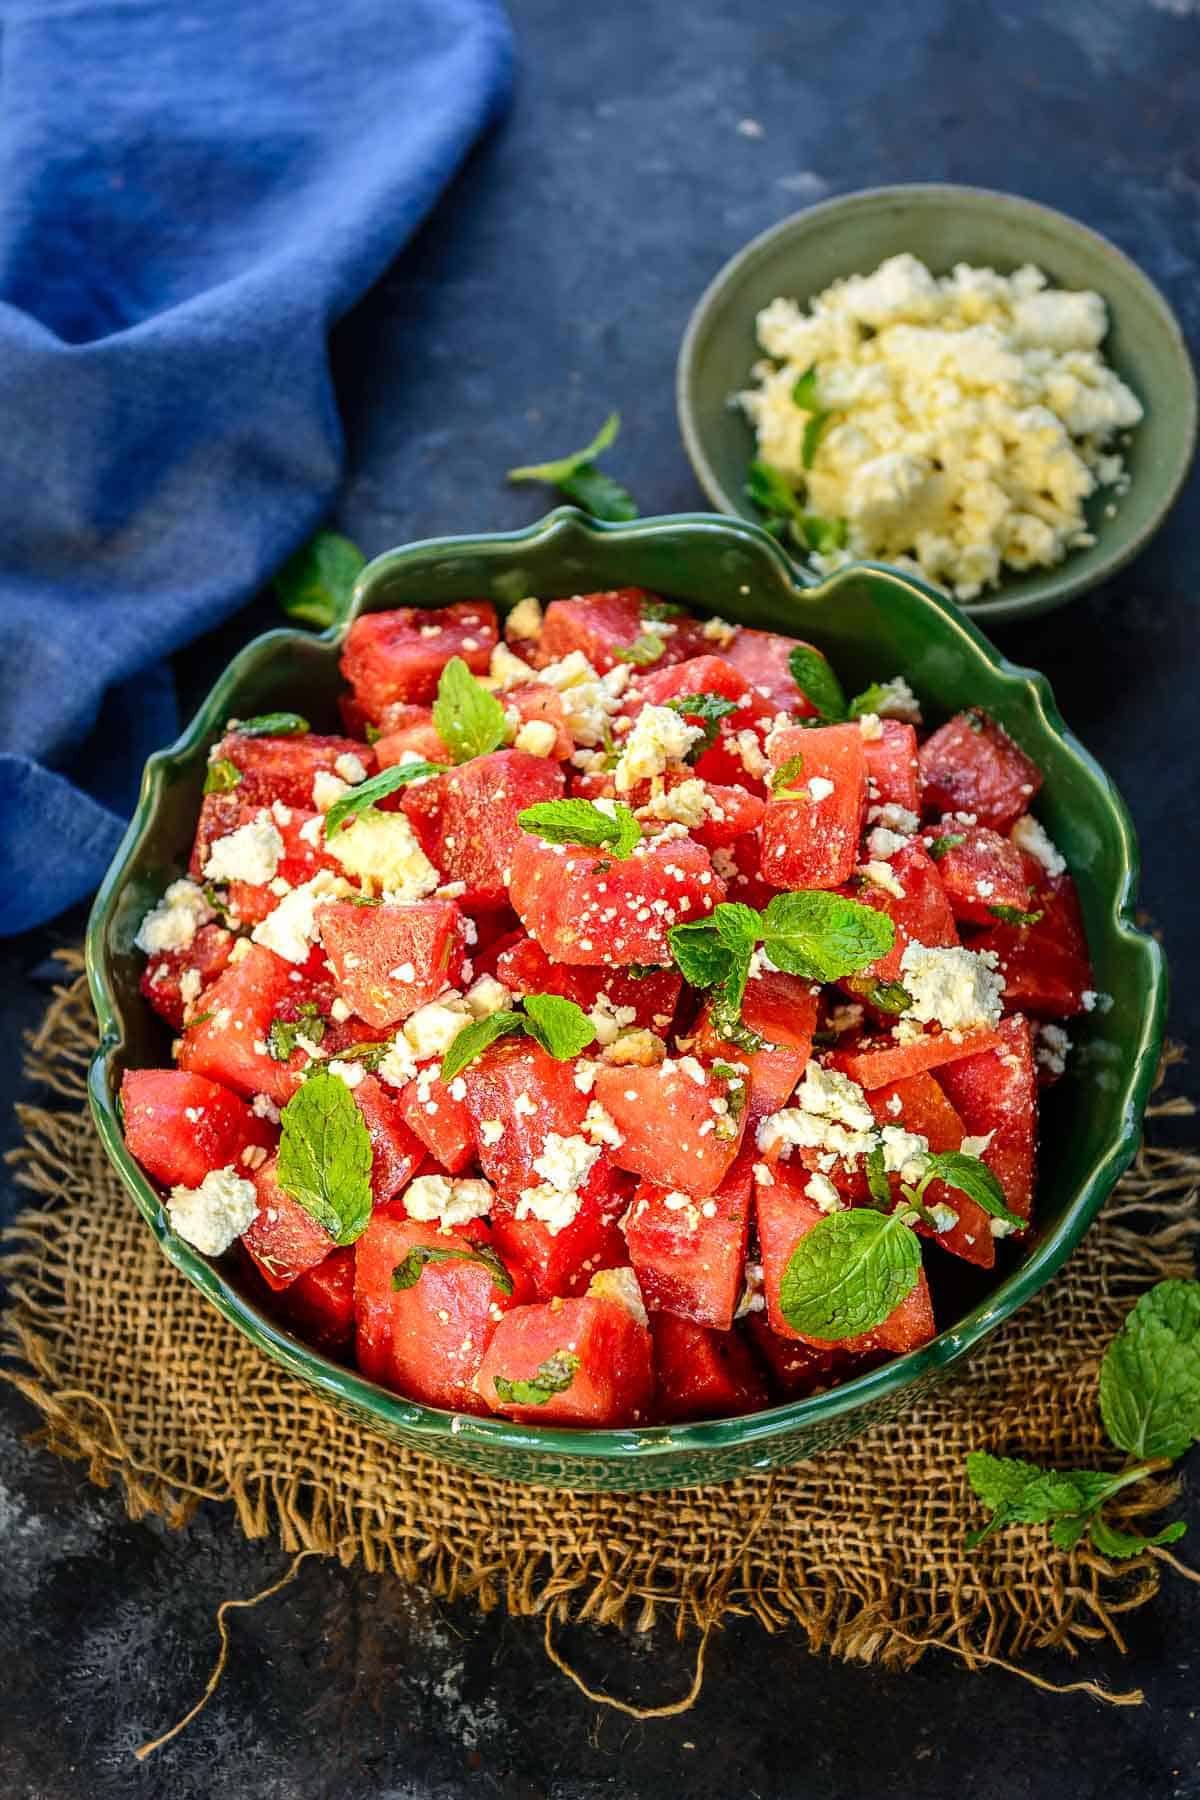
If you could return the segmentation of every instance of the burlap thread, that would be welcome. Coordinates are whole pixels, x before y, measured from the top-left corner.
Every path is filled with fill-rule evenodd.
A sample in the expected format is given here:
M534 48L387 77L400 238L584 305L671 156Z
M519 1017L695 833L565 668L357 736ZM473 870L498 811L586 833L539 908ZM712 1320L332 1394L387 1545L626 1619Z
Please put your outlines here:
M76 958L31 1046L30 1076L44 1088L41 1103L21 1108L25 1143L14 1155L17 1180L37 1198L8 1233L3 1268L13 1296L4 1324L5 1375L42 1415L41 1439L59 1454L84 1460L95 1483L121 1482L131 1517L153 1512L181 1527L202 1499L229 1503L248 1537L276 1536L284 1550L339 1556L490 1608L545 1615L549 1654L553 1623L569 1619L647 1628L662 1614L706 1637L726 1616L751 1615L769 1630L800 1628L812 1649L863 1662L909 1666L934 1644L975 1663L1009 1661L1038 1646L1076 1651L1101 1638L1122 1645L1120 1617L1155 1594L1162 1563L1148 1554L1116 1567L1085 1547L1068 1555L1052 1549L1044 1529L1008 1530L968 1553L963 1536L981 1517L963 1478L964 1455L977 1447L1070 1465L1115 1460L1100 1434L1093 1397L1099 1359L1134 1296L1157 1278L1192 1273L1198 1155L1147 1145L1064 1274L982 1348L953 1381L852 1443L795 1468L717 1488L644 1495L547 1493L450 1468L381 1440L333 1410L248 1345L163 1258L103 1156L83 1092L96 1029ZM1130 1493L1126 1518L1150 1517L1176 1494L1167 1477ZM1158 1116L1189 1111L1179 1100L1158 1102Z

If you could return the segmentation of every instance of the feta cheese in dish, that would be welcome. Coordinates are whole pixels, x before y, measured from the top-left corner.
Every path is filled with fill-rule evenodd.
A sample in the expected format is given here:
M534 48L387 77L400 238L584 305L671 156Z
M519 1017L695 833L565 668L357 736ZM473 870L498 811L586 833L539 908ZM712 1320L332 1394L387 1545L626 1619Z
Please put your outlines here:
M173 1230L205 1255L216 1256L223 1254L250 1225L258 1214L257 1192L253 1183L238 1174L232 1166L207 1173L197 1189L174 1186L170 1191L167 1208Z
M786 297L774 300L758 314L758 339L766 355L740 401L756 430L758 456L804 494L807 512L844 523L845 544L811 559L823 572L863 556L909 567L967 601L998 585L1005 571L1053 565L1091 538L1082 506L1099 486L1124 482L1124 461L1111 442L1142 420L1142 404L1102 358L1108 315L1099 294L1051 289L1041 271L1028 266L1007 277L961 265L939 279L912 255L898 255L870 274L835 282L804 309ZM804 377L809 405L797 404L795 389Z
M215 883L234 881L263 886L274 878L284 847L283 840L270 812L264 809L252 820L212 843L204 869L206 880Z
M185 878L171 883L163 897L142 921L135 938L135 946L150 955L185 950L192 945L197 929L215 916L200 886Z
M904 1017L909 1021L937 1024L948 1031L996 1026L1001 1016L1004 979L993 966L994 952L975 953L963 947L932 948L913 942L905 947L900 961L901 978L912 1003Z

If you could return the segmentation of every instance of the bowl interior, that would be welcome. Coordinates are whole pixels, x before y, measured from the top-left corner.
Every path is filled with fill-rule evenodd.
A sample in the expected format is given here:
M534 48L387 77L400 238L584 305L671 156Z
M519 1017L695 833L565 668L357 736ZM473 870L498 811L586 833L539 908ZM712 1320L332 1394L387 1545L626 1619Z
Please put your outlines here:
M826 648L850 687L904 671L934 719L970 701L986 706L1043 767L1047 784L1037 810L1069 859L1079 883L1100 987L1113 1001L1071 1027L1077 1047L1066 1078L1047 1098L1039 1224L1029 1243L1004 1251L1008 1267L995 1282L947 1281L944 1312L956 1321L930 1345L831 1392L744 1419L637 1431L557 1431L488 1420L459 1421L386 1392L306 1347L260 1312L232 1266L211 1264L172 1234L157 1194L125 1150L115 1101L124 1069L164 1063L170 1037L138 993L142 959L132 942L144 912L187 864L209 746L227 719L282 707L301 710L317 729L337 727L339 628L318 638L283 630L256 640L234 660L179 743L150 760L137 813L96 903L88 935L88 962L104 1042L91 1079L93 1104L106 1148L166 1253L246 1335L334 1400L405 1440L504 1472L536 1466L536 1478L568 1485L642 1486L720 1478L772 1459L769 1442L796 1444L792 1460L819 1441L804 1433L891 1395L951 1362L1038 1288L1069 1253L1135 1149L1139 1122L1161 1045L1163 994L1161 953L1129 920L1138 865L1128 815L1106 776L1063 727L1044 680L1004 662L959 611L891 571L850 568L815 589L797 589L787 559L763 532L733 521L699 515L606 528L564 508L527 532L412 546L377 559L359 579L356 610L490 597L503 609L528 592L550 597L632 582L751 625L794 631ZM705 1455L737 1446L743 1463L706 1464Z
M720 510L758 519L743 490L754 441L750 424L728 397L748 385L750 368L761 355L755 336L756 313L777 295L806 302L837 278L873 271L885 258L908 250L941 275L961 261L1007 273L1033 262L1058 286L1096 289L1107 302L1110 326L1103 348L1106 358L1142 401L1146 415L1125 453L1132 484L1123 496L1101 489L1085 508L1096 544L1074 552L1054 570L1007 575L1001 588L969 605L972 616L987 621L1046 610L1091 587L1134 554L1156 529L1188 471L1196 435L1196 383L1189 356L1173 313L1154 285L1111 242L1061 214L1020 198L967 187L921 185L871 190L831 201L785 220L756 239L718 273L696 308L681 350L677 379L679 413L688 452L703 487Z

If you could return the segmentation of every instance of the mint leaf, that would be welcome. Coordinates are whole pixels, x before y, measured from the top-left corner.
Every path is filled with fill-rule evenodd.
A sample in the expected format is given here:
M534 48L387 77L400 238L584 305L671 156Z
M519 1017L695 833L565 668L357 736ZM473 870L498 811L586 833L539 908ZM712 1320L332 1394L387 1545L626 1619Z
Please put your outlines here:
M208 764L202 790L204 794L230 792L242 781L242 771L231 760L222 758Z
M802 466L806 469L811 467L820 438L832 416L831 412L821 407L817 384L817 366L813 363L795 382L792 389L792 399L797 406L811 415L805 426L802 443L801 460Z
M516 467L508 471L508 481L513 482L537 481L556 487L600 519L615 521L629 520L638 517L636 504L626 490L608 476L594 467L595 461L614 441L619 431L620 415L614 410L589 445L562 458L540 464Z
M866 1177L869 1191L874 1202L890 1212L892 1204L892 1193L886 1170L883 1144L881 1139L876 1139L864 1160Z
M462 658L454 656L446 665L441 674L432 710L434 727L458 764L489 753L499 747L507 735L503 707L497 699L477 681Z
M325 834L328 839L340 832L346 820L411 782L447 773L444 766L422 760L394 765L367 779L340 797L329 809L325 816Z
M935 862L939 861L951 850L960 846L966 841L965 834L959 833L952 833L936 836L927 846L928 854Z
M656 633L640 633L629 645L615 649L612 653L616 661L638 666L649 666L660 660L665 651L665 643L662 637Z
M641 603L640 610L642 619L655 622L689 616L689 608L682 603L663 600L659 598L646 598Z
M1089 1526L1092 1543L1098 1552L1111 1558L1122 1559L1138 1554L1150 1547L1175 1542L1185 1534L1187 1527L1185 1521L1174 1521L1149 1538L1114 1526L1098 1515L1090 1519ZM1056 1533L1055 1540L1063 1547Z
M256 716L246 720L229 720L228 729L244 737L304 735L310 731L309 721L297 713L280 711Z
M799 791L789 785L803 774L804 758L802 753L798 753L789 758L772 773L769 783L770 791L773 796L781 798L799 797Z
M305 1209L340 1246L354 1242L366 1228L372 1212L372 1149L367 1127L348 1087L336 1076L320 1070L309 1077L282 1110L277 1176L280 1186Z
M809 552L826 553L844 546L849 535L846 519L827 519L804 511L797 495L780 471L759 459L749 465L745 494L764 516L764 528L777 537L791 536L798 546Z
M843 688L827 659L814 647L798 642L789 654L788 663L793 680L823 721L837 722L845 719L847 710Z
M346 613L355 582L365 562L363 554L349 539L333 531L320 530L287 561L275 576L272 584L281 609L289 618L320 628L327 628Z
M1029 911L1006 905L999 904L988 906L988 913L1002 923L1019 926L1031 926L1041 920L1044 915L1041 909Z
M1016 1231L1025 1232L1029 1222L1008 1209L1002 1185L992 1170L980 1158L953 1151L931 1154L922 1173L921 1186L922 1192L929 1180L938 1179L972 1199L991 1216L1004 1220Z
M668 931L668 940L673 958L685 981L695 987L707 987L723 980L729 971L732 959L728 950L719 937L715 922L705 919L674 926Z
M1102 1471L1055 1471L1021 1459L997 1457L984 1452L971 1452L966 1459L966 1473L973 1489L994 1516L983 1530L971 1534L968 1543L974 1545L995 1530L1009 1524L1045 1523L1056 1520L1071 1521L1054 1535L1064 1549L1072 1546L1091 1522L1090 1515L1123 1484L1121 1478Z
M511 1296L514 1290L511 1278L496 1252L490 1246L484 1245L469 1249L455 1246L433 1246L417 1244L411 1247L392 1273L391 1286L394 1291L404 1291L415 1286L427 1266L458 1260L477 1263L487 1271L495 1288L504 1295Z
M921 1252L916 1238L901 1212L886 1216L872 1209L848 1209L824 1217L799 1240L784 1272L780 1292L780 1308L787 1323L801 1335L837 1343L866 1333L884 1322L915 1288L921 1271Z
M851 699L848 706L847 715L849 719L856 720L869 713L877 713L882 705L886 703L891 696L888 688L878 683L872 683L863 692Z
M800 513L793 528L794 534L803 547L816 554L829 554L844 547L848 539L848 522L843 518L828 519L814 514Z
M794 383L792 389L792 398L795 405L802 410L811 413L820 411L821 407L817 384L817 365L813 362Z
M865 979L854 984L855 992L865 1001L877 1009L893 1015L900 1015L912 1006L911 996L901 983L872 979Z
M336 1059L340 1062L361 1062L370 1074L375 1072L394 1046L394 1039L387 1040L361 1041L346 1046L336 1052Z
M778 969L821 983L838 981L879 960L891 950L896 930L887 914L836 893L822 890L802 890L774 896L762 915L762 940L767 956Z
M580 1362L578 1354L561 1350L554 1353L540 1365L532 1379L511 1379L498 1375L493 1379L497 1397L506 1404L528 1406L545 1405L553 1395L566 1391L572 1384Z
M806 423L802 437L801 456L801 463L806 470L811 468L821 438L833 415L828 410L814 414Z
M528 1022L526 1030L551 1055L559 1060L568 1060L580 1054L595 1037L595 1029L588 1016L579 1005L566 998L546 993L530 993L525 996L523 1005Z
M302 1037L315 1044L320 1044L325 1034L327 1020L314 1002L304 1002L298 1006L296 1019L287 1021L278 1018L273 1020L267 1035L267 1044L270 1057L279 1062L287 1062L295 1051L298 1039Z
M1106 1353L1101 1368L1099 1386L1100 1411L1105 1428L1113 1443L1134 1457L1177 1459L1200 1435L1200 1282L1177 1279L1163 1280L1140 1298Z
M516 818L521 829L551 844L569 844L609 849L616 860L627 860L642 838L641 827L630 808L621 802L610 803L612 811L588 800L565 799L537 803L522 810Z
M720 721L738 709L735 702L713 692L700 692L668 699L665 704L693 723L700 723L705 734L690 747L685 760L690 764L696 762L701 755L716 742Z
M482 1019L474 1021L459 1032L443 1056L438 1077L446 1084L502 1036L523 1032L525 1028L524 1016L514 1011L498 1011Z

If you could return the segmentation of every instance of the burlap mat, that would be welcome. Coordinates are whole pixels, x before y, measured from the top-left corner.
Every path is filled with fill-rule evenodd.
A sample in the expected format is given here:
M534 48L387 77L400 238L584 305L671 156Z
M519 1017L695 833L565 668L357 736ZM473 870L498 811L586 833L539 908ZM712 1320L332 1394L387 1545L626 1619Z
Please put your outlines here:
M1054 1551L1043 1528L1007 1531L968 1552L963 1536L982 1520L962 1476L965 1453L979 1447L1071 1464L1113 1459L1099 1432L1093 1396L1098 1360L1134 1295L1156 1278L1192 1272L1193 1193L1200 1157L1147 1146L1064 1274L994 1337L947 1385L850 1444L790 1470L719 1487L640 1496L558 1494L486 1479L384 1443L328 1407L243 1340L163 1258L105 1160L88 1115L83 1084L96 1033L84 984L78 977L59 991L32 1046L31 1076L44 1085L44 1104L22 1108L25 1144L15 1155L16 1179L38 1196L9 1233L3 1269L11 1285L4 1373L44 1417L44 1442L64 1455L86 1459L93 1481L121 1480L132 1517L155 1511L181 1526L202 1498L230 1503L248 1537L277 1536L283 1547L393 1568L403 1579L517 1613L558 1617L647 1626L663 1612L706 1633L729 1614L753 1614L768 1630L799 1626L812 1646L840 1657L908 1666L935 1643L975 1661L1017 1657L1035 1645L1076 1650L1089 1639L1120 1640L1118 1617L1156 1593L1161 1564L1148 1554L1116 1568L1090 1550ZM1131 1503L1130 1518L1172 1499L1166 1480ZM1158 1115L1187 1112L1186 1102L1159 1101Z

